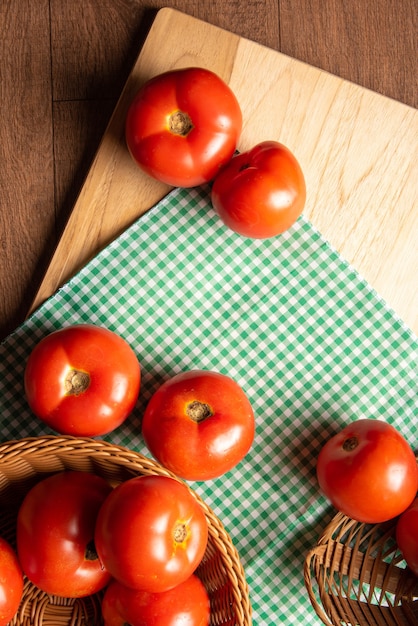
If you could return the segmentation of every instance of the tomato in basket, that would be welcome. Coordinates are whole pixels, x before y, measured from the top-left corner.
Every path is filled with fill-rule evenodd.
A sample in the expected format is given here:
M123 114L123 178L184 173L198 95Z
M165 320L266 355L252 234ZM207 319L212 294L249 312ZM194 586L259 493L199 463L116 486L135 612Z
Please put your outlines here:
M406 511L402 513L397 522L396 529L396 538L398 546L407 564L413 573L418 577L418 496Z
M252 406L242 388L230 377L214 371L192 370L174 376L161 385L151 398L145 410L142 423L142 432L146 445L157 460L177 475L188 480L206 480L220 476L235 467L249 451L253 442L255 431L255 421Z
M360 522L371 523L380 523L394 518L403 512L414 501L418 488L418 468L413 450L400 432L387 422L375 419L360 419L349 424L327 442L320 451L317 463L317 477L321 489L335 507L344 514Z
M165 591L174 587L185 581L196 569L205 553L208 537L208 524L202 507L186 485L171 477L159 475L144 475L129 479L117 486L104 502L98 516L95 534L95 543L99 559L115 579L128 587L147 591L151 593Z
M122 424L134 408L140 389L141 376L139 363L134 351L122 337L108 329L90 324L79 324L66 327L51 333L45 337L35 346L27 361L24 377L25 392L28 403L35 415L53 429L61 434L77 436L98 436L106 434Z
M115 580L110 583L105 592L102 602L102 614L105 626L142 626L147 623L153 626L192 626L208 626L210 617L210 606L208 594L203 584L197 576L193 575L175 588L166 591L157 593L151 593L139 590L130 589Z
M127 145L133 159L147 174L164 183L179 187L192 187L212 180L221 166L231 158L235 150L242 128L242 113L235 95L224 81L210 70L197 67L190 67L166 72L152 78L140 88L128 109L125 132Z
M64 471L43 479L28 491L18 511L16 534L18 558L25 574L37 587L49 594L70 598L84 597L97 592L108 584L110 576L98 559L94 544L94 532L97 516L100 508L112 489L105 479L93 474L79 471Z
M305 206L306 194L306 187L304 175L298 161L291 151L281 143L274 141L263 141L248 151L234 156L220 171L214 181L211 192L211 199L213 207L227 227L243 236L251 238L270 238L280 234L289 229L301 214Z
M0 626L5 626L10 623L18 610L22 598L23 590L23 573L16 553L8 541L0 537Z

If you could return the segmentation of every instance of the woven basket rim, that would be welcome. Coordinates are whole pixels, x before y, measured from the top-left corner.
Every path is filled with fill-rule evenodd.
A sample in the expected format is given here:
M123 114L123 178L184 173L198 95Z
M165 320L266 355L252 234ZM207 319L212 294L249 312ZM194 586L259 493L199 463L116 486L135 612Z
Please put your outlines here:
M18 453L30 454L47 450L52 453L65 447L70 452L81 448L95 452L102 452L108 456L112 455L118 457L134 462L139 460L150 467L154 467L157 471L171 476L180 482L185 482L169 470L165 468L152 459L138 452L117 444L112 443L98 438L67 435L43 435L20 438L11 440L0 443L0 463L4 460L8 460Z
M88 437L79 437L68 435L44 435L10 440L0 444L0 475L4 466L18 465L27 460L36 458L37 466L45 459L47 472L47 460L54 456L65 455L65 458L81 455L112 462L116 465L133 473L148 474L157 474L167 476L185 485L202 508L207 520L210 537L215 546L221 553L222 560L228 572L232 585L232 594L240 626L252 626L252 609L250 601L248 584L246 580L244 570L237 551L228 532L221 521L211 508L195 490L182 479L152 459L140 453L117 444L102 440Z
M325 626L334 626L348 623L340 615L336 616L336 610L330 598L338 599L338 593L330 594L325 588L323 577L329 583L334 572L344 575L356 582L364 583L373 587L378 582L388 590L392 574L396 571L397 576L406 581L397 589L395 597L399 600L404 597L413 597L413 622L408 622L408 626L418 625L418 579L407 569L397 567L402 560L393 538L396 518L380 524L365 524L352 519L338 511L326 526L318 539L317 544L306 553L304 565L304 581L313 608ZM403 621L398 621L394 614L400 609L398 605L393 611L392 622L375 612L373 624L384 626L407 623ZM388 556L388 561L380 568L380 561L375 562L374 553L376 546L383 547L388 546L386 555L383 551L381 556ZM358 599L347 601L351 603L370 606L368 601ZM356 619L354 624L366 626L370 623ZM376 567L370 573L366 563L372 562ZM318 596L314 589L313 578L318 586ZM361 567L356 565L357 557L361 557ZM395 594L395 590L389 590L390 594ZM324 607L329 608L330 614L327 613ZM397 557L389 558L392 553ZM331 618L335 615L335 622ZM353 547L349 544L355 542Z

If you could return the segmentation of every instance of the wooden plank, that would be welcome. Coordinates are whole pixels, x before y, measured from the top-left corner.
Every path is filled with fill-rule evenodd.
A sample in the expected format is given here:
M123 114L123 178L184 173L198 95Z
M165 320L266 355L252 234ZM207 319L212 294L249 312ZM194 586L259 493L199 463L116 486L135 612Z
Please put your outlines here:
M82 4L70 2L66 0L51 0L51 33L53 96L55 101L62 101L115 99L119 96L137 55L138 49L133 34L138 32L143 11L139 10L137 3L125 0L83 0Z
M58 101L53 104L54 142L55 187L55 201L57 209L57 229L59 233L63 232L67 220L77 199L80 190L84 182L85 176L91 164L116 104L117 99L109 101L93 100Z
M382 94L392 97L411 106L418 107L418 86L417 75L418 67L417 44L418 22L418 5L416 0L398 0L392 3L385 0L374 0L370 2L348 2L344 0L300 0L280 0L281 52L302 60Z
M278 139L294 151L300 161L307 180L308 198L305 214L323 234L354 266L411 327L417 330L417 298L415 276L418 263L415 241L417 229L416 195L418 134L418 111L253 42L171 9L163 9L159 13L123 91L81 192L31 310L49 296L88 260L167 192L169 188L142 174L131 160L124 143L123 130L127 107L138 87L152 76L171 68L198 65L210 68L226 80L236 94L243 110L244 127L239 147L242 151L265 139Z
M1 94L0 139L1 168L0 177L0 240L1 244L0 267L0 334L5 335L13 329L15 319L23 318L26 311L21 309L25 293L30 292L32 299L35 294L34 284L41 279L43 275L33 276L34 267L45 254L49 258L53 250L51 243L55 224L50 67L49 24L49 0L40 1L35 4L29 0L22 0L13 4L1 2L0 11L0 88Z

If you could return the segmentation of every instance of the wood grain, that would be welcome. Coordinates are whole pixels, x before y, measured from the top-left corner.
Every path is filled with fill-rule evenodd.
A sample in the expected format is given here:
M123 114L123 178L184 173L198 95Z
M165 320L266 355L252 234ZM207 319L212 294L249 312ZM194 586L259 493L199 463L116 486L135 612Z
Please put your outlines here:
M0 311L2 320L8 315L11 319L5 329L13 328L13 320L22 318L27 310L28 291L33 299L36 285L46 267L45 260L40 272L33 271L37 264L41 265L45 255L49 259L53 248L55 235L54 212L54 179L52 153L53 137L51 123L49 30L48 25L48 1L38 2L35 8L30 0L22 0L16 12L14 5L2 3L0 11L1 38L0 43L0 160L0 230L1 236L0 279ZM26 37L27 32L31 32L31 38Z
M417 86L417 13L415 0L379 0L351 3L340 0L213 0L208 4L194 0L157 1L133 0L83 0L82 4L67 0L3 0L0 4L0 88L1 92L0 141L2 160L0 171L0 225L1 231L0 280L0 337L5 336L23 320L86 175L112 111L158 9L164 6L171 6L254 41L284 52L416 107L418 103Z
M169 188L156 182L140 172L126 150L123 133L127 107L138 87L152 76L171 68L198 65L209 67L229 82L243 109L244 127L239 147L242 151L265 139L277 139L286 144L298 156L307 180L308 198L305 214L338 251L348 260L412 327L416 327L416 269L418 261L415 239L417 231L416 193L418 136L418 111L252 42L168 8L160 12L130 76L42 285L34 305L38 305L112 239L167 192Z
M399 0L389 3L384 0L349 2L345 0L300 0L296 3L292 0L280 0L280 31L281 51L351 81L414 107L418 106L417 54L418 48L418 6L416 0Z
M53 108L54 130L55 198L57 210L56 215L57 228L59 232L63 231L67 220L76 201L85 178L85 170L91 163L116 104L117 100L93 100L59 101L55 102Z

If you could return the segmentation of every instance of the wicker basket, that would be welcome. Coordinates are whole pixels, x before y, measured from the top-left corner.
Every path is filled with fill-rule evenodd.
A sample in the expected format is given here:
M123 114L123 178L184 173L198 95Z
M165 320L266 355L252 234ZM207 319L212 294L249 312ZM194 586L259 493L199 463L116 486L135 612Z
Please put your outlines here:
M418 626L418 578L407 568L397 547L395 539L396 522L392 521L384 524L369 525L360 523L338 513L327 526L315 547L309 551L306 557L304 570L305 582L311 602L318 616L326 626L358 625L363 626Z
M175 476L150 459L127 449L101 441L83 438L50 436L23 439L0 445L0 534L14 544L16 515L20 502L31 486L48 475L65 470L74 470L90 472L105 477L114 485L138 475L156 475ZM203 508L209 525L209 538L207 550L198 572L208 591L211 603L211 626L250 626L252 622L248 588L238 554L221 522L195 492L191 491ZM24 594L18 613L10 624L14 626L67 626L98 626L103 623L101 616L101 593L82 599L71 600L48 595L33 586L29 581L25 581Z

